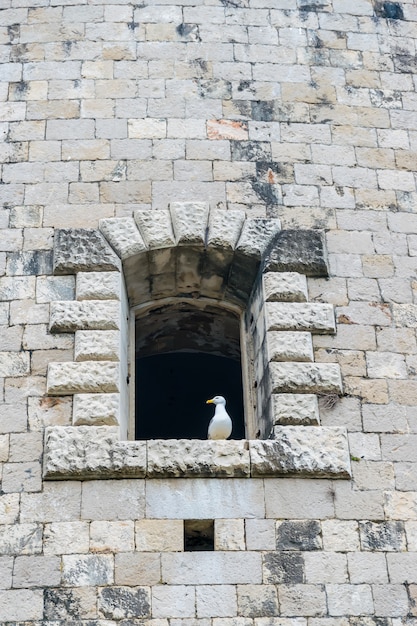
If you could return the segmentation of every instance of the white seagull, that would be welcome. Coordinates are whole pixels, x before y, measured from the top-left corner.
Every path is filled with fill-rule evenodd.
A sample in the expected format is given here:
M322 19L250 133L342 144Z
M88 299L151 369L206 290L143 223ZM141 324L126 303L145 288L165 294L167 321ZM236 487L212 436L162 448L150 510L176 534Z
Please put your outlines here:
M225 398L221 396L215 396L214 398L207 400L207 404L215 404L215 413L208 426L208 439L215 440L226 439L231 435L232 429L232 421L225 408L226 404Z

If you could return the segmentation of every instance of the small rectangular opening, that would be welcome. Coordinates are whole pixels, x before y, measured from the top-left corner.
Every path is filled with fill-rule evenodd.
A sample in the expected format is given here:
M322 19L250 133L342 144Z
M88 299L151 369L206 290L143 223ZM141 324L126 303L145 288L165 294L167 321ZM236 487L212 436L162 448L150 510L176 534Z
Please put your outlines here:
M184 520L184 551L214 551L214 520Z

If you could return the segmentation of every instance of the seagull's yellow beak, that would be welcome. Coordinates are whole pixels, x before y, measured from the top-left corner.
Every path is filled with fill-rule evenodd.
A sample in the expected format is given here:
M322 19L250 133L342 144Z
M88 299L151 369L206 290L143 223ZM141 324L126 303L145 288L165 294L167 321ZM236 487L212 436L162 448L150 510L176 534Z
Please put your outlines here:
M213 403L213 399L210 399L205 402L208 404Z

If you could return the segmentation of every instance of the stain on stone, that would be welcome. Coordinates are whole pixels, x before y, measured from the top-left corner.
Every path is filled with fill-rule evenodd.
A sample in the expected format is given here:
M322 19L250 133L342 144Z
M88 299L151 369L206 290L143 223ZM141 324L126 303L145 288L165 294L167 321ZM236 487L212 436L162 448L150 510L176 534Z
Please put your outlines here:
M256 175L258 180L262 182L271 184L290 183L294 181L294 176L293 165L289 164L285 164L269 161L268 162L262 161L258 161L256 164Z
M401 5L397 2L379 2L375 3L375 14L379 17L395 20L404 20L404 16L403 11Z
M402 551L406 549L406 544L404 524L402 521L388 521L386 522L359 522L359 531L362 548L362 550L375 551Z
M247 0L220 0L223 6L227 8L245 8L249 7L249 1Z
M232 93L232 86L230 82L222 79L217 79L216 78L212 79L198 80L198 89L200 97L205 98L211 98L227 100L231 99Z
M299 550L303 551L318 550L322 549L321 527L319 522L314 520L303 520L301 521L284 521L278 524L277 529L276 544L277 550Z
M301 554L294 552L273 552L264 554L264 582L276 584L298 584L303 583L305 578L304 571L304 559Z
M280 204L281 198L280 190L277 186L254 179L251 183L252 188L257 195L267 206Z
M258 121L273 121L275 118L274 102L270 101L251 101L252 119Z
M150 605L149 590L141 587L107 587L100 590L98 598L98 609L103 616L109 619L137 618L144 617L150 617Z
M14 25L9 25L7 28L8 35L11 43L17 38L20 37L20 25L18 24L12 24Z
M322 0L299 0L299 8L300 12L320 12L327 11L327 12L332 10L332 6L330 1Z
M394 64L394 69L401 73L417 73L417 57L408 53L400 52L399 53L393 54L392 57Z
M181 39L181 40L188 41L200 42L201 40L199 33L198 25L194 24L189 24L183 23L176 26L176 30Z
M270 250L265 260L264 271L294 271L306 274L308 276L328 276L328 269L327 252L322 231L318 230L296 230L288 229L278 233Z
M9 88L10 88L11 95L13 95L13 99L18 100L24 100L26 95L28 91L29 85L26 81L20 81L15 83L11 83Z
M60 589L48 588L44 590L44 619L48 620L52 620L72 618L79 618L83 617L80 601L73 589Z
M246 141L231 141L231 147L232 161L267 161L271 159L271 147L268 142Z
M47 275L52 274L52 251L41 251L37 250L32 252L22 252L10 253L8 259L8 272L10 276L21 275Z

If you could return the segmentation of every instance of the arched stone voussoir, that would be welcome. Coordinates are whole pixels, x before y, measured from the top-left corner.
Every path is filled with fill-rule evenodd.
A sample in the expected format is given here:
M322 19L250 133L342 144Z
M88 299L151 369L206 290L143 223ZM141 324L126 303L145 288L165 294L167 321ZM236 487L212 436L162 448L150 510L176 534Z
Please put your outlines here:
M99 221L99 229L120 258L123 260L146 251L147 248L133 218L125 217L127 218L106 218Z
M121 261L101 233L95 229L56 229L54 237L53 269L55 275L64 275L82 272L121 270Z

